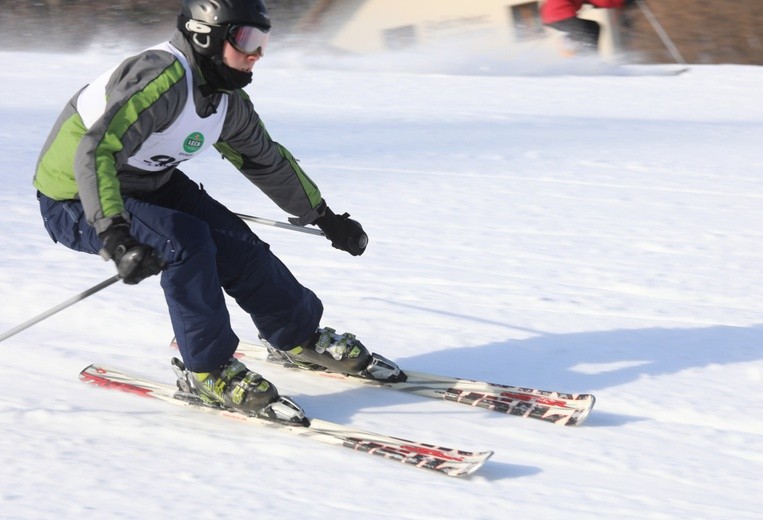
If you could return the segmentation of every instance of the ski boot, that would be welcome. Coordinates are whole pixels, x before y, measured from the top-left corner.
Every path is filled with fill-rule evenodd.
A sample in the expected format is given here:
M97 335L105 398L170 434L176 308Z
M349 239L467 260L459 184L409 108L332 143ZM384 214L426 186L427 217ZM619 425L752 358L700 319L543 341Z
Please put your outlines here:
M233 357L225 365L211 372L198 373L189 371L179 359L173 357L172 366L178 378L177 385L182 397L198 400L206 406L217 407L251 416L304 425L309 424L302 409L290 398L279 395L275 386L260 375L250 370L241 362Z
M406 380L406 376L395 363L375 353L370 353L366 347L351 333L337 334L333 328L319 328L313 336L304 344L285 351L277 349L260 337L268 349L268 361L293 366L310 370L326 370L386 382L400 382Z

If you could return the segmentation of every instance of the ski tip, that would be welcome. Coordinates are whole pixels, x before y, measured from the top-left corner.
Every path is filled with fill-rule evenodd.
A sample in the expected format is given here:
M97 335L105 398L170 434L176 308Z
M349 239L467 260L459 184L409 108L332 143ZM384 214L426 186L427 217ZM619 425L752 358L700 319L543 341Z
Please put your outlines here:
M593 409L596 402L595 396L591 394L587 394L587 400L589 404L586 408L581 410L570 416L568 420L565 424L567 426L580 426L588 417Z
M494 455L494 451L490 450L488 451L471 453L470 458L472 463L459 467L447 475L457 477L468 477L472 475L485 465L485 463Z
M475 456L479 457L479 462L481 467L485 462L486 462L493 456L495 452L492 450L488 450L483 452L475 453Z

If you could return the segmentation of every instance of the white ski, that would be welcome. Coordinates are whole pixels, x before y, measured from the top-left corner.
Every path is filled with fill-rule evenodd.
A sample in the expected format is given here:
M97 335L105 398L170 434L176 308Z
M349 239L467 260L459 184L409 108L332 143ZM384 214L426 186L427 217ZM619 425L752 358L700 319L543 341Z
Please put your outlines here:
M204 404L200 401L185 399L175 386L147 379L118 370L93 364L87 367L80 374L80 378L83 382L103 388L118 390L144 397L158 399L172 404L210 412L259 426L278 429L302 437L307 437L326 444L345 447L375 455L416 467L435 471L448 476L461 477L475 473L492 455L493 451L472 452L437 446L355 429L350 427L318 419L310 419L304 423L291 423L255 416L251 416L217 407Z
M506 385L406 370L402 367L407 379L402 382L385 382L319 370L307 370L296 365L285 364L281 361L269 358L267 349L263 344L240 342L235 355L242 358L269 362L323 377L375 387L387 388L424 397L454 402L482 408L506 414L546 421L561 425L573 426L582 424L588 416L595 403L595 397L591 394L573 394L525 387ZM174 338L171 347L177 348Z

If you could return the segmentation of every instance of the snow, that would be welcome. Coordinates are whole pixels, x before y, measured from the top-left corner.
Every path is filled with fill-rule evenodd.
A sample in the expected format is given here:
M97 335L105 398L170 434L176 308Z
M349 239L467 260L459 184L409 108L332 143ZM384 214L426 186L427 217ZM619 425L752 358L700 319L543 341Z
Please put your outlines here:
M763 379L763 179L762 68L750 66L693 66L685 75L667 76L670 66L600 67L582 62L549 67L508 66L418 74L404 67L375 69L373 62L306 63L273 51L258 66L252 96L272 135L296 155L335 210L351 212L371 236L368 252L358 259L337 251L319 237L260 226L254 229L326 305L324 324L357 333L367 345L410 369L572 392L593 392L599 400L585 426L568 428L395 393L310 378L270 366L257 367L285 393L294 396L312 415L366 429L462 449L494 449L496 455L472 478L454 479L123 394L89 388L77 380L79 370L96 361L170 382L171 332L157 278L133 287L117 284L3 342L0 370L0 516L7 519L231 517L457 519L763 519L763 405L759 396ZM0 53L0 152L2 158L0 289L2 332L115 274L112 265L53 244L43 229L30 183L38 153L59 111L75 90L117 61L115 51L74 55ZM287 218L213 151L183 169L232 210L278 220ZM230 303L234 327L243 338L257 338L248 317Z

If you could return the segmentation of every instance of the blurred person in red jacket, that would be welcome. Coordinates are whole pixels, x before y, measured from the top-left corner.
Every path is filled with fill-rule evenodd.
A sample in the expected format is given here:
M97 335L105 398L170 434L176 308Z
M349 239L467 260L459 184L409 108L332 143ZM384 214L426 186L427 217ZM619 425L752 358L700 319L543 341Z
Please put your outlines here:
M599 8L620 8L627 7L635 3L635 0L546 0L540 9L541 19L544 25L563 32L581 53L594 53L598 51L598 43L600 31L600 25L596 21L578 18L577 14L584 4L589 4Z

